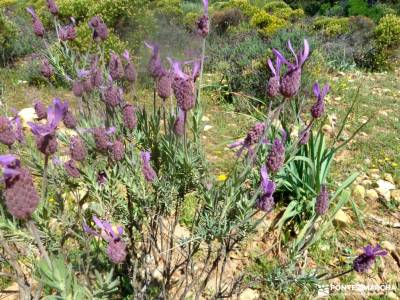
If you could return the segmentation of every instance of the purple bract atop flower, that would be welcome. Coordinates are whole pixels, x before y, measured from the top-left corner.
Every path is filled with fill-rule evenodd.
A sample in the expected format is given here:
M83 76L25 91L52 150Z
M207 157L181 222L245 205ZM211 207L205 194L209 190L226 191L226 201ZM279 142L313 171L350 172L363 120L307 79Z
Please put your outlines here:
M251 157L253 155L253 151L252 147L253 145L258 143L263 138L265 130L265 124L261 122L257 122L249 131L246 137L242 140L229 145L228 147L230 148L234 148L240 146L242 146L241 147L237 153L237 157L241 155L244 149L247 149Z
M369 246L364 247L364 253L363 253L356 258L353 262L353 267L356 272L367 272L372 266L377 256L383 256L387 255L387 252L383 250L382 249L380 245L377 245L374 249L371 245L367 245Z
M89 27L93 29L93 39L96 41L102 41L108 38L108 29L106 25L103 21L99 16L95 16L91 18L89 22Z
M5 200L5 204L10 214L19 219L29 219L36 208L40 200L35 188L31 174L28 170L20 166L20 162L14 155L0 155L0 164L3 168L3 180L5 183L5 189L3 193Z
M54 0L47 0L47 5L49 10L53 15L57 15L59 11L58 7L55 2Z
M32 15L33 28L35 35L39 37L43 37L45 32L44 26L36 14L33 8L29 7L31 8L27 8L27 12Z
M124 126L130 130L132 130L136 127L137 123L136 110L134 106L130 104L126 104L123 108L122 112L123 116Z
M75 38L76 40L76 33L75 26L71 24L70 24L60 28L58 32L58 36L61 41L73 41Z
M328 93L330 88L329 84L326 84L322 90L322 92L319 85L317 82L313 85L313 90L314 94L317 98L317 99L316 103L312 106L311 111L311 113L312 117L316 119L321 117L324 113L325 109L324 99L327 94Z
M274 173L279 171L283 165L285 160L285 146L284 146L286 139L286 132L283 130L281 139L276 138L273 143L271 147L270 152L268 156L266 165L267 165L269 171Z
M265 212L270 212L273 208L275 203L274 200L273 195L276 189L276 184L271 180L269 178L268 172L266 166L261 167L261 185L263 192L262 194L257 201L256 206L257 204L257 208Z
M158 44L154 43L149 43L145 42L146 47L148 47L152 52L151 56L149 61L148 68L150 74L153 78L155 80L159 78L166 73L165 72L165 71L161 61L160 54L160 47Z
M45 78L50 79L54 72L52 67L48 59L44 59L41 64L41 68L40 69L41 73Z
M117 80L121 79L124 75L124 68L123 66L120 58L116 53L112 52L110 57L109 66L109 71L110 75L113 80Z
M100 230L100 234L98 231L91 229L84 221L83 227L84 231L89 234L96 236L101 237L108 243L107 252L108 257L113 263L118 264L124 262L127 254L126 250L126 246L121 237L123 233L123 227L119 226L117 227L117 231L116 233L111 225L108 221L103 221L99 219L95 216L93 216L93 220L97 226Z
M195 106L196 97L195 92L194 76L195 71L194 69L191 76L183 72L182 69L181 62L177 61L173 61L172 59L168 58L171 64L173 74L174 78L172 84L172 88L174 92L177 102L178 107L185 112L189 111L191 109Z
M316 214L320 216L325 214L328 210L329 206L329 193L326 185L322 185L321 188L320 192L316 200L315 208Z
M68 103L62 103L60 99L55 99L51 107L50 105L47 111L47 124L37 124L30 122L27 123L31 128L32 133L35 135L38 149L45 155L51 155L55 153L57 149L57 141L55 132L59 123L64 117L65 113L68 109Z
M269 97L275 97L279 94L280 88L280 73L282 61L280 60L279 56L276 56L276 60L275 67L273 64L271 60L272 59L268 59L268 64L271 71L273 75L269 80L267 87L267 93Z
M301 79L301 69L304 63L308 58L310 50L308 42L305 38L304 43L304 49L297 54L295 52L289 39L288 43L288 47L294 56L296 61L292 62L288 61L277 49L273 49L274 54L285 64L287 65L287 71L282 78L280 82L280 91L283 96L287 98L290 98L296 95L300 87Z
M124 71L125 77L128 81L133 83L136 82L137 78L137 73L135 67L130 58L130 55L128 50L125 50L123 54L123 57L126 62L125 68Z
M150 152L148 151L143 151L141 152L142 166L142 172L145 178L148 182L153 182L155 181L157 177L156 173L152 167L150 163L150 157L151 159Z

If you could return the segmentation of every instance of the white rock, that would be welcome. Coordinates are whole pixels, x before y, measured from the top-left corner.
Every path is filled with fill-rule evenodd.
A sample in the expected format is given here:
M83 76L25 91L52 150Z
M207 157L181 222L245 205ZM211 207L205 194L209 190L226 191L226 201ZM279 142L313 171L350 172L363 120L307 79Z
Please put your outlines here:
M383 241L381 244L382 248L392 252L392 251L396 251L396 246L392 243L388 241Z
M373 189L370 189L366 191L366 196L365 194L366 199L373 201L374 201L378 200L379 196L377 192Z
M202 119L203 122L209 122L210 120L207 116L203 116Z
M395 185L392 183L388 181L384 180L380 179L382 180L378 180L377 183L378 187L386 190L393 190L395 189Z
M338 225L347 225L353 222L350 216L341 209L336 213L336 215L334 217L334 222Z
M22 121L23 127L28 127L27 122L34 122L37 117L34 108L24 108L18 112L18 115Z
M366 191L363 185L357 185L353 188L352 195L354 199L355 200L359 202L363 201L365 196Z
M391 174L387 173L384 174L384 179L389 182L393 184L394 184L394 180Z
M400 202L400 190L398 189L396 190L391 190L390 195L391 193L391 199L393 199L395 201Z
M214 127L210 125L205 125L204 127L204 131L208 131Z
M239 300L253 300L260 299L260 295L259 295L258 291L248 288L244 290L239 297Z
M391 195L390 190L389 190L382 188L376 188L377 193L385 200L388 201L390 201L390 197Z

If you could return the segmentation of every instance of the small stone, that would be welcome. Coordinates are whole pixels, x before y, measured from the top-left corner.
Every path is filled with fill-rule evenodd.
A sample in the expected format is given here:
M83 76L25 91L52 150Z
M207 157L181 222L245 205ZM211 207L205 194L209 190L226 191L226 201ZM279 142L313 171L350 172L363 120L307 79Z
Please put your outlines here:
M357 202L361 202L363 201L365 196L365 191L366 193L364 186L360 185L356 185L353 189L352 195L355 201L356 200Z
M373 173L372 175L371 173L371 178L375 180L379 180L380 179L380 175L375 173Z
M373 189L370 189L366 191L366 193L365 198L371 201L375 201L378 200L379 196L377 192Z
M248 288L241 293L241 294L238 299L241 300L253 300L260 299L260 295L259 295L258 291Z
M400 190L398 189L396 190L392 190L390 191L391 199L392 199L397 202L400 202Z
M386 190L393 190L395 189L395 185L392 183L388 181L384 180L378 180L377 183L378 187Z
M203 122L209 122L210 120L207 116L203 116L202 119Z
M204 131L208 131L214 127L210 125L205 125L204 127Z
M390 201L390 197L391 195L390 190L389 190L382 188L376 188L377 193L385 200L388 201Z
M384 174L384 179L389 182L393 184L394 184L394 180L391 174L387 173Z
M372 181L368 179L364 179L366 180L363 180L361 184L365 187L370 187L372 185Z
M372 174L379 174L380 170L379 172L379 169L370 169L369 172L370 176Z
M334 223L339 226L345 226L352 223L352 220L350 216L341 209L336 213L336 214L334 217Z
M322 131L326 134L330 136L333 134L333 130L332 126L326 124L326 126L325 124L322 128Z
M35 110L31 107L32 108L25 108L21 110L18 112L18 116L20 117L23 127L28 127L27 122L35 122L35 120L37 117Z

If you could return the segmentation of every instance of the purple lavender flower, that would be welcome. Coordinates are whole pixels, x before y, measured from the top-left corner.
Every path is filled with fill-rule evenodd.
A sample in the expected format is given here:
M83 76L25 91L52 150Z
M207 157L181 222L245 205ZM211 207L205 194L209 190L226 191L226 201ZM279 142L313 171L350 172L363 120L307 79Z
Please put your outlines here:
M314 94L317 98L317 99L316 103L312 106L311 110L311 114L313 118L317 119L321 117L324 113L325 109L324 99L327 94L328 93L330 88L329 84L325 85L322 91L321 92L320 87L318 83L316 82L313 86L313 90Z
M106 104L112 107L116 107L118 105L122 102L122 95L123 95L122 91L118 86L114 85L112 81L110 81L103 94L103 98Z
M136 110L134 106L130 104L126 104L123 109L122 113L123 115L124 126L130 130L132 130L136 127L137 123Z
M115 128L112 127L108 129L109 130L102 128L96 128L92 130L97 150L101 152L106 152L108 149L112 144L110 141L109 136L115 132Z
M185 112L191 110L195 105L196 98L195 94L195 90L194 77L195 69L193 72L191 76L190 76L182 71L181 62L177 61L173 61L172 59L168 58L171 64L172 69L173 73L174 79L172 83L172 88L174 92L177 102L178 107Z
M31 128L32 133L35 135L38 149L45 155L52 155L57 151L57 147L56 130L59 123L62 119L64 115L68 108L68 103L62 103L60 99L55 99L52 106L49 106L47 113L47 124L37 124L30 122L27 123Z
M282 63L279 57L280 56L276 56L276 60L275 67L273 64L271 60L272 59L268 59L268 64L271 71L273 75L269 80L267 87L267 95L272 98L277 96L279 94L280 88L280 77L281 63Z
M65 42L66 41L72 41L76 39L76 33L75 26L71 24L64 26L59 29L58 34L60 40Z
M93 29L93 39L98 42L99 41L104 41L108 36L108 29L106 25L103 21L99 16L93 16L89 22L89 27Z
M14 155L0 155L0 164L3 168L3 179L5 183L5 189L3 193L5 200L5 204L10 214L19 219L29 219L36 208L40 200L35 188L31 174L28 170L20 166L20 162Z
M261 185L263 192L263 193L258 199L256 204L257 208L265 212L269 212L273 209L275 202L273 196L274 193L276 189L276 184L271 180L269 178L268 172L266 166L261 167Z
M158 79L157 84L157 92L158 96L164 100L170 97L172 93L172 77L170 73L166 73Z
M53 15L57 15L59 12L58 6L56 4L54 0L47 0L47 5L49 10Z
M157 177L156 173L152 167L150 163L150 157L151 159L150 152L148 151L143 151L141 152L142 166L142 172L144 176L145 179L149 182L153 182L155 181Z
M285 148L284 144L286 140L286 133L283 129L282 138L280 139L276 138L273 143L271 147L270 152L268 156L266 165L267 165L269 172L275 173L279 171L282 167L284 163L285 159Z
M361 273L366 272L371 268L374 263L377 256L386 256L387 252L383 250L382 249L380 245L375 246L374 249L371 245L367 245L367 246L362 249L364 249L364 253L363 253L356 258L353 262L353 267L355 271Z
M34 103L34 109L37 116L37 119L40 120L47 118L47 109L45 105L39 100L36 100Z
M152 52L152 54L149 61L148 68L150 75L154 78L152 79L156 80L166 73L165 72L165 71L161 61L160 54L160 46L157 44L149 43L145 42L146 47L148 47Z
M76 167L76 163L75 161L71 159L64 163L64 168L68 175L74 178L79 178L80 176L80 172L78 168Z
M110 75L113 80L117 80L121 79L124 75L124 68L120 58L116 53L112 52L111 55L109 63L109 71Z
M92 63L91 67L90 74L92 85L93 87L97 87L98 88L102 86L103 82L103 74L102 70L98 67L98 58L96 57Z
M16 134L14 130L11 122L8 118L4 116L0 116L0 142L4 144L5 145L9 146L13 145L17 138Z
M81 80L75 80L72 84L72 90L73 94L77 97L82 97L84 93L84 89L83 84Z
M239 146L241 146L241 147L237 153L237 157L241 155L244 149L247 149L251 157L253 155L253 151L252 146L255 144L259 143L262 138L263 138L265 130L265 124L261 122L257 122L249 131L245 139L239 141L231 144L227 147L231 148L235 148Z
M179 110L179 113L174 123L174 125L173 129L174 133L178 136L183 136L184 134L184 126L185 112L181 110Z
M273 49L274 54L285 64L287 65L287 71L282 78L280 84L280 91L283 96L287 98L290 98L296 95L300 87L301 79L301 69L304 63L308 58L310 49L309 48L308 40L304 40L304 48L297 56L294 50L289 39L288 44L289 49L295 57L295 62L289 62L277 49Z
M110 147L111 157L114 161L120 161L124 158L125 154L125 149L124 145L121 141L117 140L116 140L112 146Z
M103 221L99 219L95 216L93 216L93 220L97 226L100 230L100 234L98 231L91 229L84 221L83 228L85 232L94 236L101 237L108 243L107 252L108 257L113 263L118 264L124 262L127 254L126 250L126 246L121 237L123 234L123 228L120 226L117 227L117 232L115 232L111 225L108 221Z
M40 69L41 73L45 78L50 79L52 76L54 72L52 67L48 59L44 59L41 64L41 68Z
M329 193L326 185L322 185L321 188L320 192L316 200L315 209L317 215L321 216L325 214L328 210L329 206Z
M72 159L78 161L84 161L87 155L87 150L84 141L78 136L73 136L71 139L70 144L69 151L70 149L70 154Z
M106 183L107 181L107 175L105 171L99 171L97 175L97 183L100 185L102 185Z
M197 27L197 32L202 38L206 38L208 36L209 32L209 26L208 7L208 0L203 0L204 13L203 14L196 23Z
M128 81L133 83L136 82L137 78L137 73L135 68L130 58L130 55L128 50L125 50L123 54L123 57L126 62L125 68L124 71L125 77Z
M77 125L77 120L73 113L69 110L67 110L64 115L63 120L63 122L66 128L71 129L75 129Z
M32 15L33 28L35 35L39 37L43 37L45 32L44 26L36 14L33 8L29 7L31 8L27 8L27 12Z

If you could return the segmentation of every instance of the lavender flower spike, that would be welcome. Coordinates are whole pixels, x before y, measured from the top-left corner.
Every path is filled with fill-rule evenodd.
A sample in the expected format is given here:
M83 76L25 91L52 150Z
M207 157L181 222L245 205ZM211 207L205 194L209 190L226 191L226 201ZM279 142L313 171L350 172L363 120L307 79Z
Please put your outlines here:
M322 185L321 188L320 192L316 200L315 208L316 214L320 216L326 214L327 210L328 212L329 204L329 193L326 185Z
M266 162L269 171L275 173L279 171L282 167L284 163L285 159L285 146L284 146L287 136L286 132L283 130L281 139L276 138L273 143L269 154L267 160L267 164Z
M280 74L281 66L282 62L278 55L277 57L276 55L276 60L275 67L273 64L271 60L272 59L268 59L268 64L271 71L273 75L269 80L267 87L267 95L272 98L277 96L279 94L280 88Z
M148 151L143 151L141 152L142 166L142 172L147 182L153 182L155 181L157 177L156 173L152 167L150 163L150 152Z
M273 49L274 54L285 64L287 65L287 71L282 78L280 82L280 91L283 96L289 99L296 95L300 87L302 67L304 63L308 58L310 51L308 41L304 38L304 46L303 50L296 55L289 39L288 43L288 47L294 56L295 60L294 62L288 61L277 49Z
M252 157L253 151L252 146L260 141L262 138L264 134L265 128L265 124L261 122L258 122L251 128L247 135L245 139L242 140L229 145L228 147L231 148L235 148L239 146L241 146L241 147L237 153L237 157L241 155L244 149L247 149L249 153Z
M59 12L58 6L56 4L54 0L47 0L47 5L49 10L53 15L57 15Z
M377 256L386 256L387 252L383 250L382 249L380 245L377 245L374 249L371 245L367 245L369 246L364 247L364 253L363 253L356 258L353 262L353 267L355 271L360 273L367 272L372 266Z
M199 19L197 22L197 31L199 35L203 38L206 38L209 33L209 25L208 8L208 4L209 6L208 0L203 0L204 13Z
M135 67L131 60L130 55L128 50L125 50L123 54L123 57L126 62L126 64L124 70L125 77L128 81L133 83L136 82L137 78L137 72Z
M33 8L29 7L28 9L27 7L27 12L32 15L33 28L35 35L39 37L43 37L45 32L44 26L36 14Z
M158 44L145 42L146 47L148 47L152 52L152 54L149 61L148 68L150 75L154 78L152 79L156 80L166 73L165 72L165 71L161 61L160 55L159 51L160 47Z
M169 58L168 59L171 65L174 78L172 85L173 90L176 98L178 107L185 112L191 110L195 105L196 98L195 94L194 73L190 76L182 71L181 62L172 60L173 59Z
M321 91L319 84L316 82L313 86L313 90L314 94L317 98L317 99L316 103L312 106L311 110L311 114L313 118L317 119L321 117L324 113L325 109L324 99L327 94L328 93L330 88L329 84L326 84Z
M124 262L127 254L126 249L126 245L121 238L124 229L120 226L117 227L117 231L116 233L111 225L108 221L103 221L94 216L93 220L98 227L100 228L101 232L99 233L87 226L87 225L84 221L83 227L84 231L89 234L96 236L102 237L108 244L107 250L107 254L109 258L113 263L118 264Z
M276 184L271 180L269 178L268 172L266 166L261 167L261 185L263 192L263 193L258 199L256 204L257 208L265 212L271 212L275 203L274 200L273 195L276 189Z

